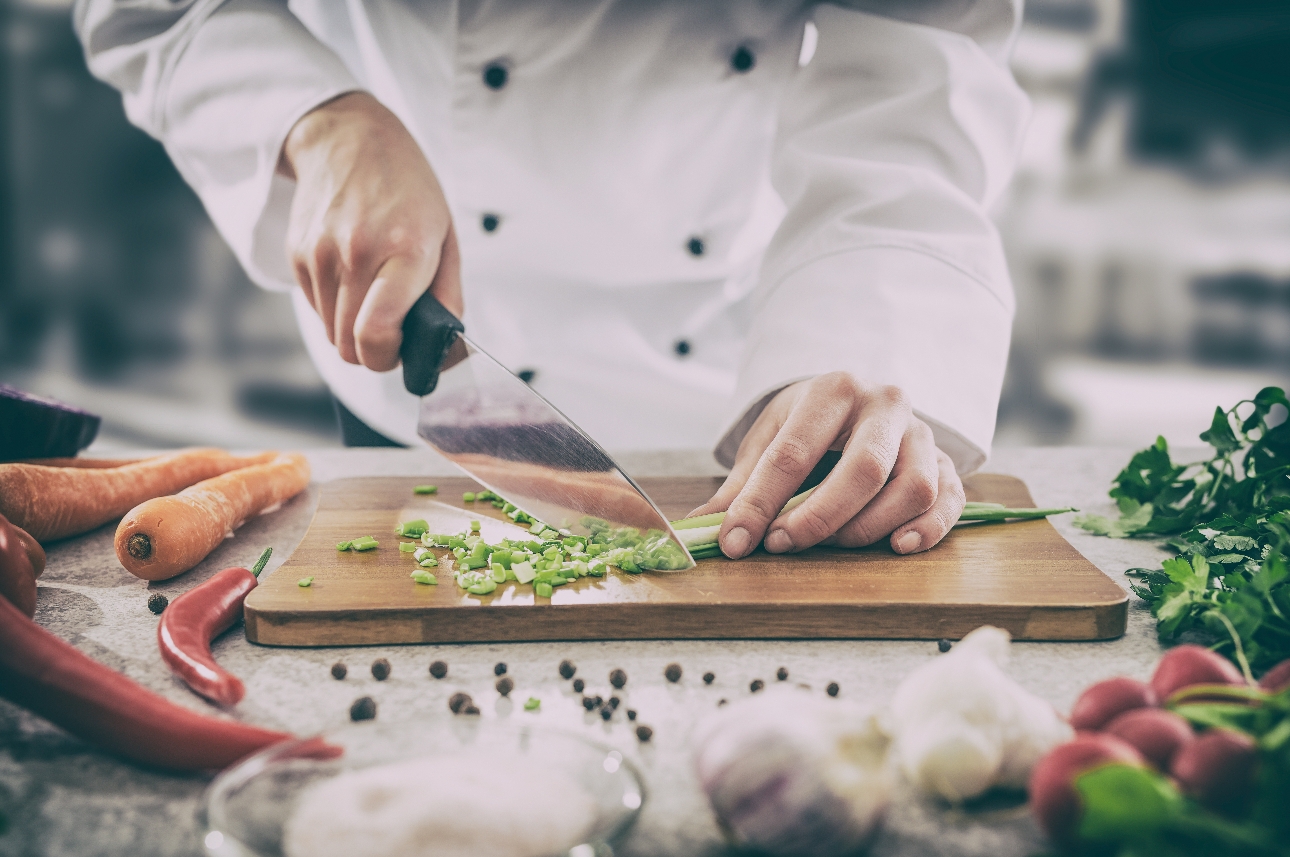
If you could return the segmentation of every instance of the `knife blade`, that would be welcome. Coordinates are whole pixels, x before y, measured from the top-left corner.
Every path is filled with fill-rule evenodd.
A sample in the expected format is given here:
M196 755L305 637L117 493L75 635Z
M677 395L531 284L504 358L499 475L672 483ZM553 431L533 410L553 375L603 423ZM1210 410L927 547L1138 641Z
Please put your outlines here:
M463 323L426 291L404 318L401 351L405 389L420 397L417 436L488 489L548 526L589 537L601 521L612 527L632 527L643 532L661 530L681 549L689 569L695 562L656 504L589 435L528 385L465 336Z

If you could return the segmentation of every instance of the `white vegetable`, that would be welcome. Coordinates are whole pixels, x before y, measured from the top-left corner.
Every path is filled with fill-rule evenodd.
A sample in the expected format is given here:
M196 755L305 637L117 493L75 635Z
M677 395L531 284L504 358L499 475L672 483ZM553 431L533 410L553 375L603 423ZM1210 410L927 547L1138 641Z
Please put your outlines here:
M695 736L695 765L702 785L719 820L739 843L790 857L849 853L865 845L878 825L889 801L891 778L884 764L888 742L871 715L834 700L815 696L792 688L775 688L719 710L699 726Z
M985 625L969 634L950 651L914 671L903 681L882 718L883 729L892 739L892 752L904 775L918 788L954 803L973 798L996 786L1024 788L1032 767L1047 750L1073 737L1073 731L1050 704L1024 690L1003 672L1009 657L1010 638L1006 631Z

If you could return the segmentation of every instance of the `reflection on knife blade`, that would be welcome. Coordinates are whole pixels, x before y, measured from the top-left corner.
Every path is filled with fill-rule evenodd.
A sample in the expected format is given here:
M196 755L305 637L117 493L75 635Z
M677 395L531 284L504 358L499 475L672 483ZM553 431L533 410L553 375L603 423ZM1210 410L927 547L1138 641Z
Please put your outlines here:
M440 371L437 389L423 397L416 431L420 437L486 487L549 526L589 537L596 528L632 528L636 538L649 540L655 531L674 539L669 522L641 490L595 442L539 394L460 334ZM681 569L694 565L680 542L676 544ZM666 557L663 567L671 566L675 560Z

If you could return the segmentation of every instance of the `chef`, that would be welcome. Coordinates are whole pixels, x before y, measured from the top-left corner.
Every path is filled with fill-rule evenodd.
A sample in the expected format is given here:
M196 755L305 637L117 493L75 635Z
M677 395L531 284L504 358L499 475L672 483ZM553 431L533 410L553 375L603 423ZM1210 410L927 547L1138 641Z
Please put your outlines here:
M161 141L254 281L291 294L306 347L341 405L347 427L414 444L417 401L403 390L398 365L402 317L426 288L463 319L470 335L609 449L710 447L731 475L703 512L729 509L719 540L726 555L795 551L823 542L855 547L887 539L898 554L925 550L943 538L965 502L959 475L983 464L991 443L1014 302L1000 241L986 212L1007 185L1024 129L1028 105L1005 64L1020 21L1020 0L853 0L828 4L789 0L291 0L79 0L73 17L93 72L121 90L129 119ZM814 496L786 516L778 510L830 449L841 457Z

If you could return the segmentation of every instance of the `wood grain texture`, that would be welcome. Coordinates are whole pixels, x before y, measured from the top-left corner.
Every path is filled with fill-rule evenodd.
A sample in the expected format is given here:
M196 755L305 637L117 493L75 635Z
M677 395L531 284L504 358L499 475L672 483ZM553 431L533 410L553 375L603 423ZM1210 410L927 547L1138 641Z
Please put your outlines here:
M459 532L477 518L488 541L524 534L488 503L462 504L462 492L479 489L470 479L388 478L339 479L322 486L319 508L303 541L288 561L253 590L245 603L246 634L252 642L280 647L438 642L699 638L958 638L982 624L996 624L1021 640L1098 640L1122 636L1127 622L1127 594L1066 542L1048 521L961 525L931 551L901 558L883 544L859 550L820 548L787 557L758 552L738 562L712 558L685 572L583 578L556 589L551 599L535 598L531 588L507 583L486 597L467 594L444 572L437 587L414 584L411 554L399 553L394 528L399 521L426 518L433 532ZM640 484L670 518L678 518L708 499L720 482L719 478L641 478ZM1013 477L980 473L966 481L969 499L1033 507L1025 485ZM365 553L337 552L336 542L372 534L381 548ZM437 482L438 495L413 496L413 485ZM298 579L313 576L312 587L298 587Z

